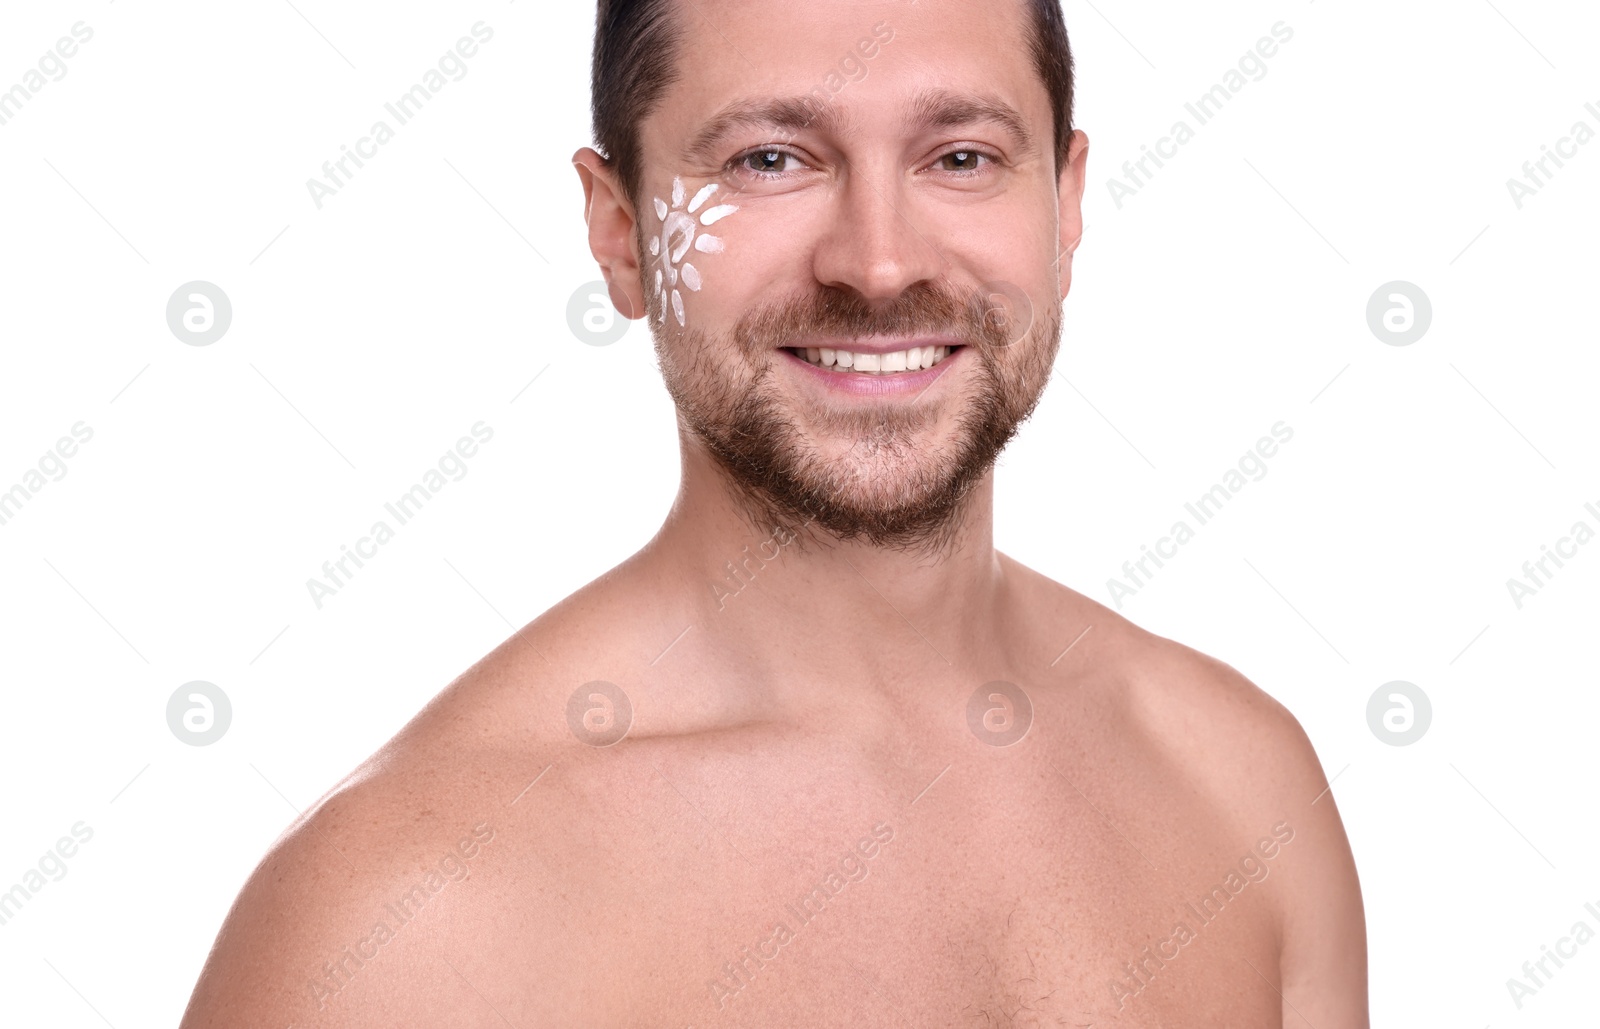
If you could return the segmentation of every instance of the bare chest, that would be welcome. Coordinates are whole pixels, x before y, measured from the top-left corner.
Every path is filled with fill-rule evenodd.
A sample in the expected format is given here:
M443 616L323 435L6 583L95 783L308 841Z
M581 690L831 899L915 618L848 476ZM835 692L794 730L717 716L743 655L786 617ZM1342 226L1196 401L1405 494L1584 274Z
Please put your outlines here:
M549 969L542 994L528 994L526 1011L595 1026L1080 1026L1279 1025L1272 885L1264 881L1214 895L1250 842L1222 839L1204 810L1153 784L1125 777L1113 784L1066 763L1020 758L1003 767L958 759L948 763L876 768L841 759L741 769L714 762L653 761L591 793L586 816L563 838L529 838L521 892L501 908L512 918L519 905L539 905L548 913L535 937L524 934L501 952L517 967Z

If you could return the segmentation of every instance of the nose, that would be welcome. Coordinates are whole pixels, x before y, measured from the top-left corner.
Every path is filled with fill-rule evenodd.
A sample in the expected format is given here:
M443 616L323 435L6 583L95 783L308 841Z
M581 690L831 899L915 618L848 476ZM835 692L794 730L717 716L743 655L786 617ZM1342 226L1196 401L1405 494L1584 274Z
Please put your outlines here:
M814 250L814 275L822 284L851 288L875 304L890 301L918 282L934 279L942 273L946 262L920 224L914 205L893 176L876 175L869 177L853 169L840 186L825 234Z

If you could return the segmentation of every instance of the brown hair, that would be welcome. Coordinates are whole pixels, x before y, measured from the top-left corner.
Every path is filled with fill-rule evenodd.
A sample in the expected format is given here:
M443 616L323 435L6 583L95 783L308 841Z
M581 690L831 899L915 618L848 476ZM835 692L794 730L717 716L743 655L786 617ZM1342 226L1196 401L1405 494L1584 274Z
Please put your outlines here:
M682 31L673 16L673 0L598 0L591 75L592 116L596 150L616 169L626 197L632 202L638 195L642 164L639 126L679 75L676 58ZM1024 0L1032 15L1030 54L1052 103L1057 176L1065 165L1072 126L1074 86L1073 60L1059 0Z

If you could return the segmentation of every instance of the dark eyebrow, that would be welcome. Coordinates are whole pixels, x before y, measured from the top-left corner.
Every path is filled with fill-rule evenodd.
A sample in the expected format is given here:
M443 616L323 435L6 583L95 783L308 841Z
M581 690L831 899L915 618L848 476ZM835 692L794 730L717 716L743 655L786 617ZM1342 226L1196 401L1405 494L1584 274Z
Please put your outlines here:
M772 127L797 133L814 125L822 131L842 129L844 121L832 107L808 94L788 97L736 100L724 105L684 147L682 156L692 164L715 160L717 144L734 129L750 126Z
M797 133L811 127L824 132L837 132L847 127L847 122L838 109L810 94L796 96L733 100L711 117L683 148L683 158L692 164L715 161L718 143L731 132L747 126L760 126ZM1013 106L991 95L932 88L918 92L909 105L909 121L913 130L956 127L984 122L998 122L1013 138L1021 155L1035 154L1037 147L1020 114Z
M1013 107L996 96L934 88L918 92L910 106L912 124L919 128L950 128L986 122L997 122L1013 137L1020 155L1030 155L1036 152L1035 142L1020 113Z

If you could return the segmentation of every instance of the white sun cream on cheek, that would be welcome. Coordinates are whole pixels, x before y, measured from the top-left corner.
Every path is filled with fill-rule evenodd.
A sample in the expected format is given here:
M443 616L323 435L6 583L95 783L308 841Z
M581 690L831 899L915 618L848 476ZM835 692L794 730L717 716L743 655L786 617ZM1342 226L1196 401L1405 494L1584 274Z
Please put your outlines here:
M682 178L674 177L670 205L658 196L653 199L654 212L661 223L659 232L650 239L649 252L657 265L654 278L655 288L660 304L659 321L664 322L669 304L680 327L687 325L681 286L691 292L698 292L704 285L700 270L686 259L691 249L703 254L719 254L725 250L722 238L699 231L738 211L738 207L728 204L704 207L720 187L715 183L706 185L688 199Z

